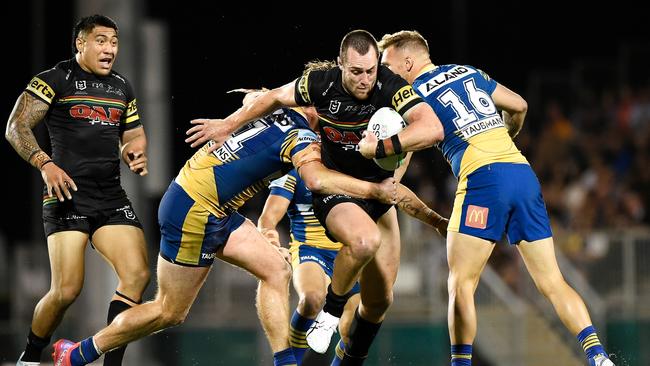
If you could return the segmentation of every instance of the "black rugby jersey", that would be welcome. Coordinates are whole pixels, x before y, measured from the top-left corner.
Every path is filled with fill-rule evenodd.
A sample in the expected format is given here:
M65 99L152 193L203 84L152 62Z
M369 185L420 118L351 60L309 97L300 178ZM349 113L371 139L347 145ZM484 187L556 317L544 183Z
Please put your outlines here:
M368 99L362 101L357 99L346 91L342 84L342 71L337 67L326 70L306 71L295 83L295 100L300 105L313 105L318 112L322 146L322 154L323 164L329 168L339 171L360 179L377 182L393 175L392 171L383 170L374 163L372 159L366 159L358 151L358 143L367 127L371 115L378 109L384 107L391 107L403 116L408 109L423 101L405 80L393 73L385 66L379 64L377 82Z
M52 146L52 159L60 167L79 185L89 181L95 186L105 186L120 185L120 158L119 144L121 133L141 125L136 104L136 100L131 86L126 79L115 71L106 76L100 76L84 71L74 58L59 63L54 67L35 76L26 87L26 91L47 103L50 107L45 118Z

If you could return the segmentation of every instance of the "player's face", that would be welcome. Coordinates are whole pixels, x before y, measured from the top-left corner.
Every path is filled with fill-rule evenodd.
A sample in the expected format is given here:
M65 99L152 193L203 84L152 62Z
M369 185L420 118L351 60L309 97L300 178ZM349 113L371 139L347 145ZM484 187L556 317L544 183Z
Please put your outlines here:
M112 28L100 26L96 26L91 32L77 39L77 48L79 51L79 62L83 69L94 74L105 76L109 74L115 61L118 51L118 39L116 31Z
M393 47L387 47L382 53L381 64L389 68L393 73L397 74L408 81L407 76L408 72L406 67L407 67L405 60L401 52L397 50Z
M350 47L347 51L346 58L341 64L343 85L347 91L359 100L364 100L368 98L376 82L378 69L378 55L372 47L365 55L361 55Z

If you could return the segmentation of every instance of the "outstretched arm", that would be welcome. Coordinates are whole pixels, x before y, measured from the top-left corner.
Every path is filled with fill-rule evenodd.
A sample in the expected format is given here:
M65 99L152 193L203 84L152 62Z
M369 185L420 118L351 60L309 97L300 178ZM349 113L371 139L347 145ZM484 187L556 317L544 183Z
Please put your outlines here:
M129 167L131 171L144 177L148 173L147 164L147 157L146 153L147 141L143 126L141 126L124 132L121 139L122 146L121 147L121 155L123 160Z
M313 143L292 157L292 161L299 173L305 184L310 191L322 194L344 194L353 197L365 199L375 199L388 204L395 204L397 191L394 178L390 177L379 183L374 183L361 180L327 168L321 162L320 145L317 143Z
M277 225L282 219L286 213L290 203L288 199L279 195L270 194L267 198L261 215L258 220L258 230L273 244L280 247L279 235L276 229Z
M66 198L73 199L69 187L76 192L77 188L73 180L61 169L57 166L47 154L40 148L32 131L45 117L49 108L48 104L24 91L19 97L10 115L5 132L5 137L19 155L33 166L40 170L43 180L47 187L49 197L54 193L61 202Z
M404 212L413 217L434 228L442 237L446 237L447 233L448 220L440 215L435 211L427 206L418 196L407 187L399 183L397 187L398 197L397 206Z
M224 119L197 119L190 121L194 126L185 133L190 136L184 141L190 143L193 148L199 146L210 140L215 142L208 151L213 151L220 147L230 136L234 132L240 127L249 122L267 115L283 106L293 107L298 105L295 100L294 92L296 88L293 81L284 86L262 93L245 104L240 108Z
M509 135L513 138L519 133L523 125L528 106L524 98L501 84L497 84L496 88L492 94L492 98L498 108L502 110L502 116L505 124L508 130Z

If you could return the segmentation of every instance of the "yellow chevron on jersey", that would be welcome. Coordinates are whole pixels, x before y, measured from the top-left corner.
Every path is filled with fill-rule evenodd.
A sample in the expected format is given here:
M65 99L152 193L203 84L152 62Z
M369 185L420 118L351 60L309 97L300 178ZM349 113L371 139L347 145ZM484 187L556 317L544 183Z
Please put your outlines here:
M30 91L48 104L51 104L53 99L56 95L52 87L48 85L45 81L35 76L29 83L26 89Z

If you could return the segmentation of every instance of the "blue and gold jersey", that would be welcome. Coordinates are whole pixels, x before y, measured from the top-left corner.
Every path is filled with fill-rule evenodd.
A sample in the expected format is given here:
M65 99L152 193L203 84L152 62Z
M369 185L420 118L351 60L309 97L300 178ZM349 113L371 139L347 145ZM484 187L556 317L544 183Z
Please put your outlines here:
M497 85L487 74L470 66L456 65L452 64L426 68L413 82L413 88L433 109L443 124L445 136L438 146L449 163L455 176L461 178L487 164L499 162L512 163L529 163L519 151L508 134L507 129L491 97Z
M295 169L282 177L271 182L270 187L270 194L280 196L289 200L290 204L287 210L287 214L290 220L292 246L302 243L319 248L333 250L339 250L342 244L330 240L325 233L325 229L321 225L314 213L312 203L312 194L307 188Z
M188 160L176 178L176 182L184 189L191 198L218 218L222 218L235 211L257 192L269 185L271 181L283 175L293 167L291 159L293 155L301 151L311 143L317 141L317 135L309 129L306 119L296 111L289 109L281 109L266 117L249 123L236 132L218 149L211 153L206 152L211 143L206 144Z

